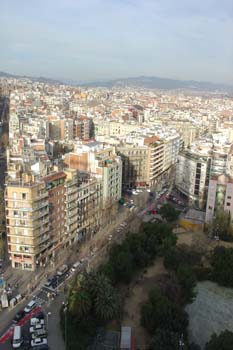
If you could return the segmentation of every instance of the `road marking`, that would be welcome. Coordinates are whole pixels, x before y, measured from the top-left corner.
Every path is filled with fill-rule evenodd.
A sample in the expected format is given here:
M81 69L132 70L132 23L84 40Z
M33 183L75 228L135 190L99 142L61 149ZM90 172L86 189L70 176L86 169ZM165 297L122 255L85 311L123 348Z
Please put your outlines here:
M38 306L22 319L17 325L22 326L30 319L36 314L41 311L41 308ZM0 344L1 344L5 343L8 339L12 337L14 330L14 326L10 326L8 330L0 337Z

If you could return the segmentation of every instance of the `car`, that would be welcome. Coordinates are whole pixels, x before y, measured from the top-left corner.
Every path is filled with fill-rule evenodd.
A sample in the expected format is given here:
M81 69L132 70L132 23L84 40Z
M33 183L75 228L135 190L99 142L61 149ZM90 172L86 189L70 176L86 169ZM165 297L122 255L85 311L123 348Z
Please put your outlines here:
M13 320L14 325L15 324L22 320L23 319L25 315L25 311L24 310L20 310L22 311L17 312Z
M44 344L31 348L30 349L34 350L32 349L41 350L49 350L48 344Z
M50 287L52 283L52 279L51 278L47 280L44 286L46 287Z
M74 272L75 272L77 268L81 265L80 261L77 262L72 266L71 271Z
M42 345L47 345L47 339L45 338L38 338L31 340L31 346L34 347Z
M39 324L44 325L45 323L44 319L34 318L36 317L32 318L31 318L30 322L30 326L33 326Z
M45 316L43 312L42 311L38 312L35 316L34 314L34 317L41 320L45 318Z
M149 193L152 191L149 189L145 190Z
M30 313L37 305L35 301L36 300L31 300L26 306L24 309L25 314L26 313Z
M33 338L31 339L41 338L43 338L47 337L47 333L45 329L43 329L33 332L31 337Z
M32 333L39 330L44 329L44 325L42 324L35 324L35 325L30 327L29 329L30 333Z

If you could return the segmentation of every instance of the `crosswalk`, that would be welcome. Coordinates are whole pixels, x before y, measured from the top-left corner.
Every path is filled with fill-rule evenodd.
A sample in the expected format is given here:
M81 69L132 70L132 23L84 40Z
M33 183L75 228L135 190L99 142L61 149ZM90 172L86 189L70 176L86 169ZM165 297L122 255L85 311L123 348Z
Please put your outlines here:
M48 296L46 292L42 290L40 290L38 294L34 297L34 299L37 303L39 305L43 305L43 304L48 302L49 298L48 300Z

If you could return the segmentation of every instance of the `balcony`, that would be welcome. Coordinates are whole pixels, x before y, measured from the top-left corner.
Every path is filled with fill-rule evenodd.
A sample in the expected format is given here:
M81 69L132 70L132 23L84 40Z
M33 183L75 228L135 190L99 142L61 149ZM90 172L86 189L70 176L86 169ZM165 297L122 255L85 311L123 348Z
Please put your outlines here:
M43 193L37 196L34 200L34 201L38 201L48 197L48 193L46 192L44 193Z

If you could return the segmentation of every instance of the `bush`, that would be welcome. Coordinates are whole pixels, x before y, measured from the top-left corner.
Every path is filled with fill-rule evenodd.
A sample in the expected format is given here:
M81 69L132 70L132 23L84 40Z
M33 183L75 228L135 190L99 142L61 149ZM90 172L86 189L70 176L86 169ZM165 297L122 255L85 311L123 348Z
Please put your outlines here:
M232 350L233 346L233 333L228 330L224 330L226 331L221 332L218 336L214 333L211 338L209 342L206 345L206 350Z
M154 336L151 340L150 347L149 345L149 350L180 350L180 344L179 346L180 338L180 334L167 330L161 329L157 329Z

